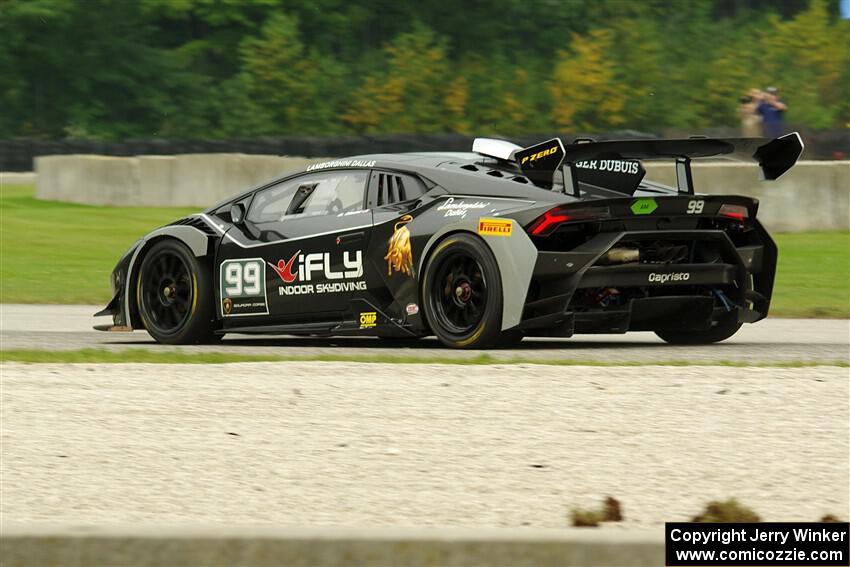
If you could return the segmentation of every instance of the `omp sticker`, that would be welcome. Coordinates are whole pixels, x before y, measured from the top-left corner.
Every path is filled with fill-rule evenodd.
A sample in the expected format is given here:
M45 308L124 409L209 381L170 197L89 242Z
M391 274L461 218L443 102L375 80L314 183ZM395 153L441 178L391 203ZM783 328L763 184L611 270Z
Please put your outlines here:
M220 295L222 299L222 316L259 315L268 315L265 274L265 261L261 258L240 259L226 260L220 266Z
M377 316L376 312L364 312L359 315L360 328L362 329L375 327L376 325Z
M488 235L509 237L512 233L512 220L507 219L480 218L478 225L478 233L481 235Z

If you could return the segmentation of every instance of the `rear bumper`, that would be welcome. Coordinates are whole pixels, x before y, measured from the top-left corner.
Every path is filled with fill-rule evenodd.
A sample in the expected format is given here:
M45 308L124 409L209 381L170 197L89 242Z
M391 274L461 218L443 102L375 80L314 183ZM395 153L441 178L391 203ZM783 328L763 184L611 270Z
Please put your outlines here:
M519 329L531 336L569 336L575 333L622 333L630 331L673 330L706 330L720 320L733 317L740 322L754 322L767 316L772 292L776 261L776 246L761 225L753 221L756 236L745 245L735 246L726 233L720 230L678 231L639 231L599 234L575 249L563 252L539 251ZM622 241L659 240L665 239L709 243L722 254L720 259L711 263L688 262L671 264L637 263L606 266L596 264L606 252ZM578 304L577 298L594 290L628 291L628 299L616 305L592 307Z
M729 285L734 283L739 271L739 267L732 264L680 264L661 266L630 265L614 266L594 266L587 269L578 284L578 288L611 287L621 286L628 287L675 287L701 285Z

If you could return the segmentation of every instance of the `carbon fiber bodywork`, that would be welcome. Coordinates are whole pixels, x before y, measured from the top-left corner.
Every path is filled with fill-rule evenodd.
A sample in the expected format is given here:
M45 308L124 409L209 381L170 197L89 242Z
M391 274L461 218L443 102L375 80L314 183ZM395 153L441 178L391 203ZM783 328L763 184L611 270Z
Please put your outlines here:
M583 235L580 243L568 250L539 249L520 328L530 335L566 336L576 333L615 333L669 329L693 330L706 329L719 318L734 317L740 322L754 322L767 316L775 273L777 250L773 241L757 220L748 221L746 230L736 234L720 228L703 228L705 219L681 219L689 222L677 223L675 217L664 216L659 224L669 223L671 227L647 230L631 219L602 223L592 235ZM636 262L619 265L599 265L606 253L624 243L639 248L659 241L680 243L688 247L687 256L675 262ZM614 290L620 300L607 305L588 296ZM706 202L745 203L755 210L756 203L743 198L722 198L704 197ZM537 241L539 247L548 249L548 244Z

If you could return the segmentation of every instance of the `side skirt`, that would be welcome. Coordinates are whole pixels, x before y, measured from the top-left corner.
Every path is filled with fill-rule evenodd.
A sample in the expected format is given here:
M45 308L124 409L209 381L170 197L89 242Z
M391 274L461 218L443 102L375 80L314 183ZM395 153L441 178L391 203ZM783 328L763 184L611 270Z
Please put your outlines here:
M392 318L365 299L357 299L352 302L352 312L348 319L343 320L317 321L306 323L297 323L230 327L216 331L218 335L234 333L243 334L251 334L282 335L289 334L342 335L416 337L422 335L401 322Z

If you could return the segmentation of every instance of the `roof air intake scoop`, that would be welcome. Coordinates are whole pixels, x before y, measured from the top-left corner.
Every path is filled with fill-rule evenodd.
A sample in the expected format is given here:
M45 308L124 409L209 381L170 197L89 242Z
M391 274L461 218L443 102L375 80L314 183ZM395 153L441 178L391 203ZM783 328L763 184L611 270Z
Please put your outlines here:
M503 140L488 138L475 138L473 142L472 151L485 156L507 161L513 161L515 152L523 149L522 147L507 141Z

